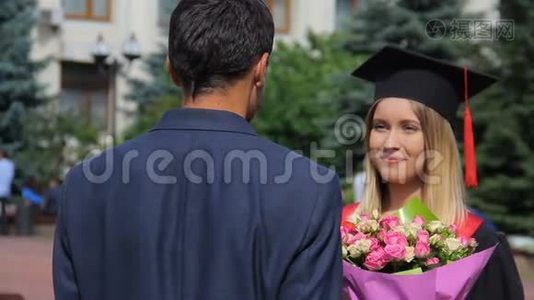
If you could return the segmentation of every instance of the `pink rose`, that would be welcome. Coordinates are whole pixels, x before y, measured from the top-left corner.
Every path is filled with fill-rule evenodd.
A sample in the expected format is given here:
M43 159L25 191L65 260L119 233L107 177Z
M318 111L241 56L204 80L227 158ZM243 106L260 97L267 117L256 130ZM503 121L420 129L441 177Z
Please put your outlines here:
M386 245L384 249L390 259L390 260L401 261L399 260L404 260L406 253L406 247L398 244L394 244L392 245Z
M423 258L428 256L430 253L430 248L428 243L417 242L415 248L415 256L419 258Z
M421 226L424 225L425 221L424 220L421 216L417 216L413 219L412 223L416 224Z
M365 237L367 236L362 233L358 232L359 233L353 234L349 233L345 235L344 240L343 238L343 243L348 244L352 244L361 239L367 238Z
M464 237L461 237L459 238L462 245L462 246L467 248L469 245L469 239L468 239Z
M382 231L381 229L377 235L378 239L382 241L384 241L385 237L386 237L387 231L384 229L382 229Z
M433 258L428 258L425 263L426 266L429 266L434 265L439 263L439 259L436 257L431 257Z
M381 269L388 263L387 256L386 252L382 248L378 248L378 249L368 254L365 260L364 265L368 270L376 271Z
M385 215L380 221L380 226L386 229L387 230L389 230L399 225L400 223L400 221L398 217L393 215Z
M403 247L403 248L407 246L409 244L405 235L399 232L390 231L392 232L387 232L384 237L384 242L388 245L399 245Z
M417 242L428 244L429 242L429 234L428 232L424 230L421 230L417 232Z
M343 221L341 225L341 227L342 231L349 232L356 232L356 225L354 223L347 221Z
M369 240L371 241L371 248L370 246L371 251L374 251L380 248L380 243L378 239L374 238L370 238Z
M348 229L342 226L340 228L341 239L343 242L345 238L349 231Z
M453 224L449 226L449 231L454 234L457 235L458 230L458 226L455 224Z

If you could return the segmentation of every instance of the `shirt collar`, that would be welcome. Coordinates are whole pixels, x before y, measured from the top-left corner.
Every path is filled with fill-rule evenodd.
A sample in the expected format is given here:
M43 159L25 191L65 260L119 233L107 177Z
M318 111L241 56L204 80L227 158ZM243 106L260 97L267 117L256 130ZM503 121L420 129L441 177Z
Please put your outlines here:
M165 113L159 122L151 131L164 130L193 130L216 131L242 133L252 135L256 135L255 131L249 123L242 117L234 113L227 111L206 109L184 108L176 108Z

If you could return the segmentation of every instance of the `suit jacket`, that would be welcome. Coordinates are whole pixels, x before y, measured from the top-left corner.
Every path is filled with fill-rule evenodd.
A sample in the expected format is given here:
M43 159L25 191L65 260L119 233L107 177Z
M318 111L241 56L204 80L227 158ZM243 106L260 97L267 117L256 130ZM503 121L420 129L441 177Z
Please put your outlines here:
M76 166L67 175L63 188L54 245L53 272L56 299L118 300L214 299L340 299L342 277L339 229L341 198L338 179L333 172L257 135L247 121L235 114L223 111L182 108L167 112L156 127L146 134L126 142Z

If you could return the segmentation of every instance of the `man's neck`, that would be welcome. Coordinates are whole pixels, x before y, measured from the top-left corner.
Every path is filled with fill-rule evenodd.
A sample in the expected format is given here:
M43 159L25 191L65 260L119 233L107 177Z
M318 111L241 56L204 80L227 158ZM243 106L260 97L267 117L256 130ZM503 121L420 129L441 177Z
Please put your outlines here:
M219 110L231 112L239 115L244 118L246 118L247 112L247 107L246 105L247 101L243 99L243 95L236 91L232 90L231 91L215 92L211 92L207 94L202 94L194 97L191 95L187 95L184 101L183 107L190 108Z
M218 110L231 112L239 115L245 119L246 114L245 110L240 109L239 107L235 107L224 102L226 100L208 100L202 101L195 98L195 100L189 101L184 101L183 107L187 108L204 109Z

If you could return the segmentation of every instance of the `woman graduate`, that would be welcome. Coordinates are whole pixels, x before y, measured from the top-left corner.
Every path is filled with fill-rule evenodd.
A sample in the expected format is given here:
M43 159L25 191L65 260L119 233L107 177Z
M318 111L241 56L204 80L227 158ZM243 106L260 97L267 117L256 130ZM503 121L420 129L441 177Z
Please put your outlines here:
M524 299L523 288L509 247L505 238L486 226L483 220L468 211L465 202L464 183L462 179L461 163L454 133L457 108L461 103L465 104L464 120L465 184L469 187L477 187L477 177L471 115L468 99L495 82L495 78L396 47L386 46L355 70L353 76L375 83L375 101L369 111L366 122L366 143L367 156L365 160L366 184L364 195L361 203L346 206L343 210L343 220L358 212L371 213L375 208L384 213L392 212L402 207L407 201L416 196L420 197L442 222L458 226L459 234L465 237L474 237L479 244L477 252L499 244L466 299Z

